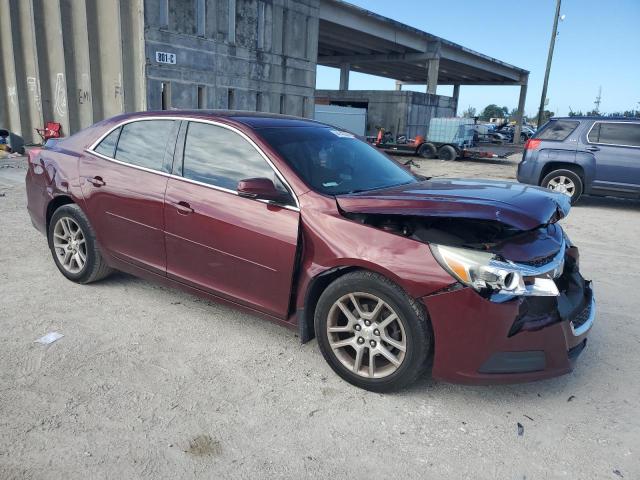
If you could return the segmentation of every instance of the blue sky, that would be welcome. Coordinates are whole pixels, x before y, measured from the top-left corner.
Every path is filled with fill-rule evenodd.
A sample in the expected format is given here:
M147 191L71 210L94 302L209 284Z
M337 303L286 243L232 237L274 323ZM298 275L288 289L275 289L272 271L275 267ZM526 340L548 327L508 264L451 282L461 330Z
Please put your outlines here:
M570 109L586 111L592 109L600 86L602 87L601 112L622 111L640 107L640 0L563 0L561 12L567 17L559 26L548 90L549 108L558 115L567 115ZM529 85L525 113L535 115L539 104L556 0L475 1L470 0L348 0L352 3L530 71ZM504 86L461 86L459 106L461 111L470 105L480 110L490 102L511 108L517 106L519 87ZM350 78L350 89L393 89L395 81L352 72ZM339 70L318 66L317 88L338 88ZM439 85L438 94L451 95L452 87ZM424 91L426 87L416 86L411 88Z

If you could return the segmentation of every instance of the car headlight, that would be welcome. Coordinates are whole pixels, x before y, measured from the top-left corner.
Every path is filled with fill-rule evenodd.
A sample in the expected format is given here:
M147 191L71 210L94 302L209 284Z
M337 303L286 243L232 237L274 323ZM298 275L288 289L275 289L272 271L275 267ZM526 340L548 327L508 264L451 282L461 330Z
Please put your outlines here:
M464 285L474 288L476 291L503 294L510 296L517 295L540 296L559 296L559 291L552 278L530 278L525 281L526 270L515 263L501 260L492 253L462 248L431 244L430 246L435 258L443 268Z

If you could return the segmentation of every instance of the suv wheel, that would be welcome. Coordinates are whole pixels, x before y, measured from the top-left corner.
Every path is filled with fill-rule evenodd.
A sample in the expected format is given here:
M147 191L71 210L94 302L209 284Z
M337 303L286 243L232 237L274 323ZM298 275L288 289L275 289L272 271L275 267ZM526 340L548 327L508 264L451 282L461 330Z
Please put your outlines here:
M565 194L570 197L572 205L576 202L583 193L583 184L582 180L578 174L571 170L565 169L559 169L550 172L542 179L541 186L542 186L556 192Z
M48 240L54 261L62 274L67 278L75 282L85 284L99 280L110 274L112 270L104 261L95 238L95 234L84 212L75 204L68 204L57 209L50 220L48 234Z
M412 382L424 372L431 349L431 332L427 316L422 307L398 286L381 275L370 272L359 271L344 275L328 286L319 299L315 314L314 324L319 346L325 359L336 373L350 383L364 389L380 392L398 389Z

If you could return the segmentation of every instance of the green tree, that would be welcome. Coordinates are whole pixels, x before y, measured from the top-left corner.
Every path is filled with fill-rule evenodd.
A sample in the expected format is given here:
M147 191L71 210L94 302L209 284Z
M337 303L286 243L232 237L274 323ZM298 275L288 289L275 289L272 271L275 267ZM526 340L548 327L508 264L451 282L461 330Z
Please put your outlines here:
M469 106L463 113L463 117L466 118L472 118L476 117L476 108Z
M502 118L506 115L504 109L495 104L491 104L486 106L483 111L481 117L485 119L494 118ZM508 108L507 111L508 113Z
M549 119L555 115L555 113L551 111L547 110L544 110L543 113L542 124L546 123Z

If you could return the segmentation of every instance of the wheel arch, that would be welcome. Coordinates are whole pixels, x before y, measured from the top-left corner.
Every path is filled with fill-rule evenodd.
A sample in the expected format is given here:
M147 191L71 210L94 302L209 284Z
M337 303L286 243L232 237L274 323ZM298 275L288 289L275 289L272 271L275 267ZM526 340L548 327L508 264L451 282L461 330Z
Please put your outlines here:
M578 175L583 182L584 185L585 181L585 170L583 166L579 164L565 161L553 161L544 165L540 173L538 180L538 185L540 185L542 181L548 174L554 170L563 169L572 171Z
M46 230L48 233L51 219L55 211L62 206L70 204L77 204L70 196L66 195L59 195L54 197L53 197L47 205L46 213L45 218L46 226Z
M306 343L315 337L314 317L319 298L327 287L337 279L349 273L357 271L370 272L384 277L397 285L407 293L411 297L394 275L384 269L374 269L359 265L352 264L332 267L316 275L309 280L304 296L304 304L296 312L299 334L301 343ZM419 302L428 314L426 307L422 302Z

